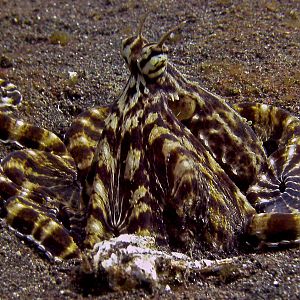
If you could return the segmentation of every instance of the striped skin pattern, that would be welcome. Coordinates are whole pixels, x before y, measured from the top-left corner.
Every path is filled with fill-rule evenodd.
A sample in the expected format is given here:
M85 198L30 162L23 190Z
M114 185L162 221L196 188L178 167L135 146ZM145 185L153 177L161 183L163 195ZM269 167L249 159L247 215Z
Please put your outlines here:
M0 109L2 109L10 107L14 107L20 104L22 100L22 96L20 92L17 90L16 86L0 78L0 86L1 96Z
M211 251L231 251L238 247L245 239L273 246L282 243L299 243L300 235L299 136L300 121L282 109L260 104L242 104L231 107L221 98L205 90L196 83L188 81L168 60L165 42L173 31L169 31L156 43L150 43L140 34L124 40L122 44L122 55L131 73L127 83L120 97L109 107L92 108L77 117L66 134L64 143L53 133L12 118L0 111L0 139L5 142L13 142L25 148L10 154L2 160L0 172L0 203L1 215L18 234L31 240L51 258L63 258L80 257L83 249L93 247L96 243L124 233L155 237L157 244L186 251L191 249L195 243ZM18 104L22 97L13 86L1 80L2 102ZM10 100L9 91L14 95Z
M0 172L0 209L1 215L11 227L21 236L35 243L40 250L44 251L50 259L54 257L69 258L80 256L80 252L70 233L72 234L71 221L76 215L75 211L79 208L81 187L77 179L76 165L63 142L52 132L12 118L5 113L0 111L0 140L5 143L11 142L26 148L11 153L1 161ZM21 100L21 95L14 86L1 80L1 102L17 105ZM14 98L9 98L12 94Z

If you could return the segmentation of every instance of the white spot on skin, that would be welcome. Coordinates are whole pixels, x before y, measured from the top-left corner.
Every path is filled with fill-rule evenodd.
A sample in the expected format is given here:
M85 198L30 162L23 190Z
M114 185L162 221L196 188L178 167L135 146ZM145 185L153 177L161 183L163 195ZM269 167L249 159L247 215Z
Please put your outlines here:
M200 139L204 142L205 146L209 147L209 143L206 137L205 135L204 137L204 135L200 133L199 136Z
M144 94L148 95L149 94L149 90L146 86L144 89Z
M287 155L287 162L291 160L294 156L296 151L296 145L292 145L291 147L290 145Z
M293 117L289 117L285 120L284 125L287 126L292 122L293 122L294 118Z
M260 199L259 202L261 204L269 203L271 201L267 199ZM256 189L259 190L261 189Z
M197 114L195 114L192 118L192 122L197 122L200 118L201 117Z
M90 109L91 114L93 115L93 114L97 115L101 115L100 111L99 113L99 108L94 108Z
M90 123L88 119L84 118L82 118L78 121L83 125L89 125L89 123Z
M89 144L89 140L86 138L87 137L83 135L81 136L77 139L77 143L84 145L88 145Z
M102 197L105 195L107 195L107 192L102 182L102 181L99 180L95 182L93 186L94 192L98 195Z
M23 126L25 123L24 122L20 120L16 120L16 126Z
M264 104L261 104L261 110L264 112L268 111L269 108L268 105Z
M27 152L29 154L32 156L37 156L37 155L36 151L32 150L33 149L28 149Z
M232 169L233 174L238 175L237 170L233 168Z
M136 171L139 167L140 163L141 153L139 150L135 149L130 149L127 155L126 161L126 165L125 169L124 178L127 179L132 180L134 175Z
M260 190L260 187L256 185L252 186L249 188L249 192L251 189L251 191L256 192Z
M101 162L105 165L113 172L116 164L115 160L112 156L109 143L108 143L106 139L103 139L96 150L99 152L95 153L95 156L99 156L99 162Z
M262 181L266 181L267 179L266 175L264 174L263 173L260 177L260 178Z

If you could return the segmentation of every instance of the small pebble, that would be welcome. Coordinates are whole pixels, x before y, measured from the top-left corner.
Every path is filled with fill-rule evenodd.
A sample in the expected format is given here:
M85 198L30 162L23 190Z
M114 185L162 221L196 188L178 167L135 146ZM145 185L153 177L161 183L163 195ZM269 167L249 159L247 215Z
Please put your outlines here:
M276 288L277 287L279 286L279 282L276 280L274 280L273 284Z
M171 289L169 285L166 285L165 290L165 292L171 292Z

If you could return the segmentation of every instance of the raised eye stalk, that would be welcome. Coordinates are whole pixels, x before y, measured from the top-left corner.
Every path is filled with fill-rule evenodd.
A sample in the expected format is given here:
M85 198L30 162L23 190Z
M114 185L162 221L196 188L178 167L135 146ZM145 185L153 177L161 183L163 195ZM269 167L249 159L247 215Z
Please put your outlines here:
M164 34L162 36L157 44L157 47L162 47L166 40L168 40L172 34L173 33L182 29L182 28L187 22L187 20L186 20L182 22L178 25L172 28Z

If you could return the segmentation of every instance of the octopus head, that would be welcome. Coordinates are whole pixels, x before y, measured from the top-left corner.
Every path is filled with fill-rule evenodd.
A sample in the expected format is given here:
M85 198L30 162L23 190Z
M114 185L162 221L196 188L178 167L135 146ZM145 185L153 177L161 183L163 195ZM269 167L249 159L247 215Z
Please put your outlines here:
M158 78L164 74L167 68L168 56L167 58L168 48L163 44L167 41L174 31L178 30L179 26L178 26L163 34L157 43L149 43L142 35L140 29L138 35L127 38L123 40L121 48L121 53L126 62L126 63L132 74L140 74L148 79L154 80Z

